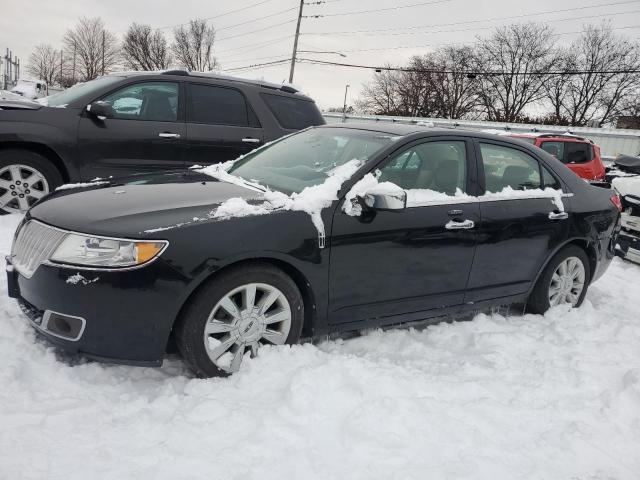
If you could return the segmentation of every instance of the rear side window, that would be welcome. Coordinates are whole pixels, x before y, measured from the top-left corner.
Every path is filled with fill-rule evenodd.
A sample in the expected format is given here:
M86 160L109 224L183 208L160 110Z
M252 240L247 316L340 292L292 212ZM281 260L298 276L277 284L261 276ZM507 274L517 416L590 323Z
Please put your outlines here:
M565 142L565 163L571 164L580 163L586 163L592 159L592 149L590 144L583 143L569 142Z
M298 130L306 128L310 126L323 125L324 121L320 112L314 102L297 98L270 94L261 94L263 99L282 127L286 129L293 129Z
M486 191L494 193L501 192L504 188L509 187L515 190L523 190L536 189L541 187L540 169L538 161L529 155L519 150L513 148L491 144L481 143L480 146L485 175L485 181Z
M543 180L544 188L550 188L558 190L561 190L562 188L560 183L555 177L544 165L541 165Z
M248 126L259 126L257 118L247 103L243 94L236 90L231 88L194 84L189 84L190 93L187 108L187 122L217 125Z

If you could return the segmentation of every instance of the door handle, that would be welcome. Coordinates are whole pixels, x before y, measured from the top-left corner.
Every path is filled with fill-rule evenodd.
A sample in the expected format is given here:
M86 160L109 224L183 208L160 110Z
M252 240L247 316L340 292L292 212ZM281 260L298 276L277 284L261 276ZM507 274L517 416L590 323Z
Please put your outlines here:
M549 219L554 220L560 220L567 219L568 217L568 213L566 212L550 212L548 216Z
M467 220L461 221L454 221L452 220L448 222L445 226L446 229L451 230L472 229L475 225L474 221L466 219Z
M180 134L176 133L164 132L160 133L157 135L162 138L176 138L174 139L180 138Z
M242 139L242 142L249 143L260 143L261 141L261 140L257 138L252 138L248 137Z

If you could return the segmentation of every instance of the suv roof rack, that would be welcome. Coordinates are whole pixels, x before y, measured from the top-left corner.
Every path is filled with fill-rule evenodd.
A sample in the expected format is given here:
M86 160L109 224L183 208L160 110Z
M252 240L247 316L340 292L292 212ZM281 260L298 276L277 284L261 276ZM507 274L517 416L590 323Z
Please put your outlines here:
M165 75L171 75L188 76L206 78L216 79L235 82L249 84L293 94L299 92L299 90L292 86L287 84L278 84L257 80L253 80L216 73L200 72L190 71L182 69L174 69L160 72Z

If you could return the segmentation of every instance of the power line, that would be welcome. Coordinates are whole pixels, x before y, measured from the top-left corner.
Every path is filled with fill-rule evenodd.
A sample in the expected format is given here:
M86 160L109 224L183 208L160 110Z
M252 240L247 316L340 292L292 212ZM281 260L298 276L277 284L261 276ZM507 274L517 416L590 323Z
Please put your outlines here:
M289 39L294 35L292 34L283 36L269 39L258 42L247 44L241 46L223 50L221 51L216 51L216 54L223 54L229 52L235 52L239 50L244 50L248 48L251 48L255 50L278 43L285 39ZM241 52L240 55L241 55L247 52Z
M445 33L452 33L472 31L485 30L496 28L496 25L489 25L491 26L475 27L456 29L446 29L429 31L413 32L407 32L387 33L383 36L423 35ZM591 15L567 18L545 20L545 23L552 23L564 21L571 21L588 19L593 18L601 18L640 13L640 10L633 10L633 11ZM362 33L365 35L371 35L380 36L380 33Z
M312 17L313 18L319 18L340 16L353 15L357 15L390 11L422 6L439 4L446 3L453 1L454 0L432 0L430 1L407 5L403 5L391 7L376 9L365 10L344 12L324 14L318 15L313 15L304 18Z
M234 10L230 10L210 17L206 17L203 19L207 21L219 18L256 7L275 0L262 0L260 1ZM188 24L190 22L185 22L183 23L160 27L159 26L158 30L168 29Z
M636 68L628 69L604 70L575 70L555 71L511 72L493 71L471 70L451 70L429 69L417 69L400 67L382 66L374 66L327 61L315 59L300 58L298 61L313 64L335 66L365 69L380 71L396 71L412 73L458 74L473 76L493 76L506 74L521 76L567 75L600 74L635 74L640 73L640 69Z
M264 31L284 25L292 23L296 21L295 19L291 19L286 21L271 25L265 27L242 33L217 39L216 38L216 42L224 41L245 36Z
M249 65L241 67L235 67L230 69L226 69L223 71L235 71L255 68L269 66L282 64L290 62L291 58L284 58L279 60Z
M638 3L639 0L627 0L627 1L590 5L563 9L551 10L539 12L516 15L490 18L466 21L448 23L444 23L428 25L408 26L380 29L343 31L331 32L312 32L304 33L304 35L328 35L381 32L402 30L415 29L423 29L433 27L442 27L462 25L494 21L506 20L558 13L562 13L581 10Z
M268 15L261 16L260 19L261 20L273 17L278 16L291 11L296 10L296 6L282 10L278 11ZM251 23L255 23L257 21L254 19L248 20L243 22L232 25L216 28L216 31L220 31L234 28Z

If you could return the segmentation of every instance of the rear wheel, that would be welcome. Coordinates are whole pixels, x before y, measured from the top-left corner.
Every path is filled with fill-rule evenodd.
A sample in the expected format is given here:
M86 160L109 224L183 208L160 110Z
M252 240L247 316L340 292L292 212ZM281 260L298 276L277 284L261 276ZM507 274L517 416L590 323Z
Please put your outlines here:
M62 183L62 177L57 169L46 157L31 151L18 149L0 151L0 210L4 213L21 213L27 210L43 197Z
M269 265L256 265L236 269L215 278L196 294L179 319L175 332L176 344L184 359L198 376L205 377L229 375L238 371L246 357L255 357L263 345L293 344L299 341L304 316L302 298L296 284L283 272Z
M528 302L528 309L534 313L544 313L553 306L564 304L569 304L574 307L579 307L585 298L590 280L590 265L587 255L581 248L572 245L564 248L553 257L538 280Z

